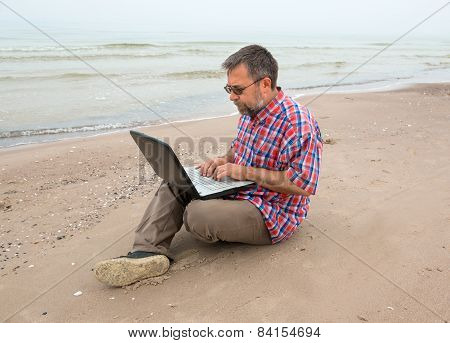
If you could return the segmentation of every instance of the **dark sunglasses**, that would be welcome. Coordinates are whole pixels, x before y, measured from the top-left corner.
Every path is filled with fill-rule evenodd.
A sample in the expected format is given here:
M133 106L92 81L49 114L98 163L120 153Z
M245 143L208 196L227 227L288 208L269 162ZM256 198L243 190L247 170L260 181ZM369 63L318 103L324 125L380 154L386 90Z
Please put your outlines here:
M243 95L241 94L245 91L244 90L256 83L264 79L266 76L263 77L255 81L249 85L245 87L233 86L226 84L228 85L224 86L225 91L229 94L233 93L236 95Z

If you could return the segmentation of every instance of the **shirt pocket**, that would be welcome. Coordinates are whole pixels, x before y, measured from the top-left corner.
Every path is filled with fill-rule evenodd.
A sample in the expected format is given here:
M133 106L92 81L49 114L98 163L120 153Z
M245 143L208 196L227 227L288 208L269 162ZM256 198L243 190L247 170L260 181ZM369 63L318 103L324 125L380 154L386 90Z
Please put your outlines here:
M267 137L261 138L256 141L253 146L253 160L254 166L271 170L280 170L281 165L279 158L279 147L280 145L279 138L276 133L270 133Z

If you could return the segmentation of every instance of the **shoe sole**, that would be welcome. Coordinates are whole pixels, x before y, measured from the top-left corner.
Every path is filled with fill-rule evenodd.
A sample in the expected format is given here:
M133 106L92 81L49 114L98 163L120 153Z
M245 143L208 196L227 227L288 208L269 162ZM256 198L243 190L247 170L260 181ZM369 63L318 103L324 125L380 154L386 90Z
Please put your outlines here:
M119 287L128 285L147 278L159 276L167 272L170 265L169 259L163 255L157 255L148 257L136 259L128 258L119 258L103 261L96 264L94 271L96 276L99 281L110 286Z

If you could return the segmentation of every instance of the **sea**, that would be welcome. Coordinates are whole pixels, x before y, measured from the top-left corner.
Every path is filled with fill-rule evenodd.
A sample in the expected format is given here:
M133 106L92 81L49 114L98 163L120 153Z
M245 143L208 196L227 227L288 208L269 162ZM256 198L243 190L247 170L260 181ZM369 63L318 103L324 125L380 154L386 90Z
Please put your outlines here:
M279 63L279 85L291 96L339 92L379 91L421 82L450 82L450 39L404 38L390 46L396 37L383 38L345 37L315 37L298 34L201 34L185 32L134 32L88 31L53 29L42 32L32 28L11 30L5 29L0 30L0 148L93 135L105 134L120 130L173 122L231 115L236 111L223 88L226 83L226 74L221 68L221 64L230 54L249 44L261 44L270 50Z

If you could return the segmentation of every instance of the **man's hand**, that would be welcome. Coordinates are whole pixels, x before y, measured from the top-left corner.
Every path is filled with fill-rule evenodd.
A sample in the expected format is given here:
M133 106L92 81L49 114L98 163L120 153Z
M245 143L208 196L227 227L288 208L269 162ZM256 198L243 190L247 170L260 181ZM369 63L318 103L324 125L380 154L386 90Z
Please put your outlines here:
M245 166L240 165L231 163L226 163L217 167L216 171L213 176L215 179L220 180L228 176L236 180L242 181L247 180L247 167Z
M200 169L200 175L205 176L209 177L214 175L217 167L218 167L227 163L227 161L226 157L217 157L217 158L209 160L196 167L196 169Z

